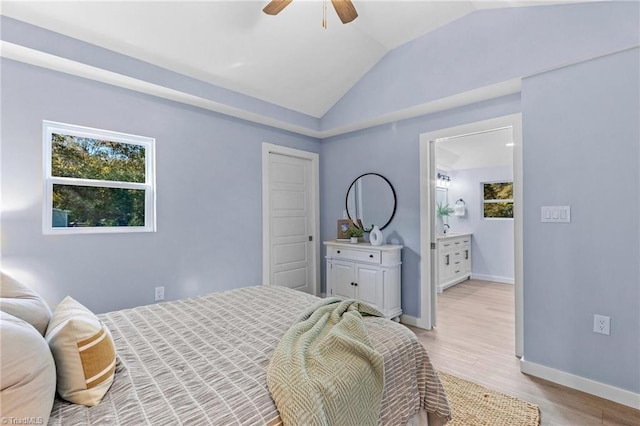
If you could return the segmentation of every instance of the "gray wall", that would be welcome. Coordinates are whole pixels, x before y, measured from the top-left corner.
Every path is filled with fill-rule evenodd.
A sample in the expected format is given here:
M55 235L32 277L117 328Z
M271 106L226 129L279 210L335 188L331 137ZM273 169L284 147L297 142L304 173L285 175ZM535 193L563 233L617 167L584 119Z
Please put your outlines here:
M1 179L2 185L2 267L35 288L53 308L67 293L98 313L153 302L153 287L164 285L167 300L262 283L261 144L267 142L318 152L320 143L316 140L125 90L3 59L1 95L2 147ZM147 136L156 138L157 182L157 233L42 236L42 124L44 119Z
M522 87L523 134L524 142L524 270L525 360L640 393L640 173L640 49L637 48L524 79ZM540 207L544 205L570 205L572 222L568 224L540 223ZM611 316L611 336L592 333L594 313Z
M472 273L476 278L483 279L514 282L514 221L509 219L483 219L481 182L513 181L513 166L498 166L491 167L459 170L448 172L452 177L452 183L449 189L449 203L453 206L458 199L462 198L466 203L467 215L463 217L452 216L448 219L452 232L473 232L472 243Z

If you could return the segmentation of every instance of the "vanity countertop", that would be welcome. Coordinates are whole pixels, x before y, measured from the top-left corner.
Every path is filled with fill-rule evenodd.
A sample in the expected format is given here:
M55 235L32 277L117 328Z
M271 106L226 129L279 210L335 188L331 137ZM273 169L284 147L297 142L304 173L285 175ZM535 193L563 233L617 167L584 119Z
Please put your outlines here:
M437 237L438 240L450 238L462 237L463 236L469 236L473 234L471 233L461 233L449 232L451 233L442 234L438 234Z

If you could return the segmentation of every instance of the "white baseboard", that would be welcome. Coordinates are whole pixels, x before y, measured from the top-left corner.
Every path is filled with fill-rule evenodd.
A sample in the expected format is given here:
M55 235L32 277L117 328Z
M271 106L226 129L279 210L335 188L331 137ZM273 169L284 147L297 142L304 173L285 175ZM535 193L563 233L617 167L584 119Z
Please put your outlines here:
M543 379L577 390L597 396L636 409L640 409L640 394L589 379L546 366L526 361L521 358L520 365L521 372L533 376Z
M510 284L514 284L515 282L513 277L506 277L489 275L479 274L472 273L471 278L472 279L482 280L486 281L490 281L499 283Z
M427 329L431 329L424 325L422 320L419 318L405 314L400 316L400 322L403 324L413 326L418 328Z

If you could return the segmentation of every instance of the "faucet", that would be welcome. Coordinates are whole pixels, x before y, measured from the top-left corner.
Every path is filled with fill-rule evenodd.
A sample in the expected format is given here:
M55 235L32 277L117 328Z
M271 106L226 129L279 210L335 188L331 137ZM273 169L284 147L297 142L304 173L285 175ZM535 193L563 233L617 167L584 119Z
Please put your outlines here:
M445 234L448 232L446 231L450 229L450 227L448 224L444 224L443 227L443 234Z

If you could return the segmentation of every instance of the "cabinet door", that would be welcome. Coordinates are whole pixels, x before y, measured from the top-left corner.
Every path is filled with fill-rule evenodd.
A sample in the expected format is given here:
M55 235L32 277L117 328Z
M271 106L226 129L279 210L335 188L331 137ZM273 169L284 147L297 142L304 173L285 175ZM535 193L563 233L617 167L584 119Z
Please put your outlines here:
M462 255L463 263L463 271L466 275L467 274L471 272L471 250L470 246L467 246L462 248L462 252L463 256Z
M381 271L375 268L364 266L356 265L356 273L357 291L356 295L357 299L381 310L383 309L382 302L383 302L382 293Z
M439 283L443 283L447 281L451 274L452 256L449 251L439 253L438 260L439 263L438 266Z
M350 263L342 263L337 261L333 261L331 267L330 274L332 275L333 293L329 295L345 298L355 298L355 286L351 284L355 282L355 276L354 265Z

